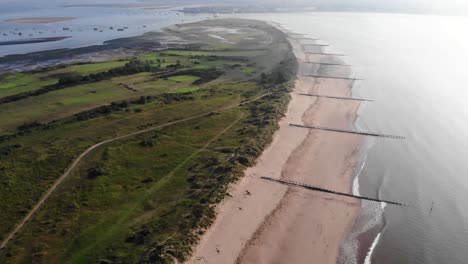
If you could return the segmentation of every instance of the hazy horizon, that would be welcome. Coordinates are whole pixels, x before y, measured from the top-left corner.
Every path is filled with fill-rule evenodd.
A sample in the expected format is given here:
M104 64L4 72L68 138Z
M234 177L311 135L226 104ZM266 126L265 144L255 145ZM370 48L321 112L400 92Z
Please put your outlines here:
M170 4L175 5L179 4L184 5L196 4L213 5L227 4L232 5L275 5L287 7L302 6L313 6L317 7L319 11L353 11L376 12L407 13L425 13L455 15L468 15L468 1L458 0L411 0L407 1L401 0L356 0L352 1L342 0L292 0L288 1L286 6L283 0L216 0L173 0ZM157 0L99 0L95 1L87 0L50 0L38 2L30 0L0 0L0 4L31 4L41 6L45 5L82 4L97 4L130 3L151 3L168 5L167 1Z

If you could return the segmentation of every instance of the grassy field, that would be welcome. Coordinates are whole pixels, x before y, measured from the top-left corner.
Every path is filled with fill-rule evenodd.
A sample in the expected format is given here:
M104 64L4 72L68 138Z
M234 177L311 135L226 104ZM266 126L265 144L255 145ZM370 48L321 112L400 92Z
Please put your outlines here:
M243 73L248 74L246 75L251 75L255 73L256 71L256 69L248 67L244 68L240 71Z
M110 80L95 83L80 85L47 93L43 95L29 98L15 102L0 105L0 112L8 117L0 119L0 133L11 133L20 125L35 121L46 122L58 119L116 101L132 98L137 98L143 95L155 95L170 91L181 85L190 85L196 77L181 76L180 78L174 77L168 80L158 79L154 80L150 73L141 73L128 76L114 78Z
M178 88L174 90L173 90L169 93L185 93L194 92L200 89L199 87L195 86L191 86L189 87L184 87Z
M124 60L120 61L114 61L98 63L89 63L73 65L65 67L60 69L49 71L45 74L44 75L43 73L41 77L45 77L54 76L60 74L73 72L81 74L89 74L101 72L109 70L115 68L123 66L127 61L128 60Z
M14 73L10 74L6 74L0 77L0 98L12 95L19 93L30 91L48 85L55 83L57 80L52 79L44 80L38 76L24 73Z
M186 75L179 75L177 76L169 77L168 80L178 83L192 83L198 80L200 78L196 76Z
M256 158L269 143L288 102L288 85L295 72L295 62L288 44L282 33L261 22L231 20L225 26L245 27L250 34L258 37L256 44L234 44L229 46L233 51L207 37L205 46L201 45L199 51L178 49L138 54L135 58L146 63L137 72L121 71L103 79L82 79L77 83L69 83L37 96L29 96L10 103L0 104L0 175L0 240L6 236L77 156L89 147L102 141L194 116L199 117L101 146L84 158L35 215L0 253L0 263L172 263L174 259L183 260L190 254L192 245L214 219L214 207L226 194L227 185L241 177L244 169L254 163ZM84 76L121 68L132 59L127 60L74 65L37 71L31 75L43 80L48 80L70 72ZM227 23L219 20L191 24L179 37L191 36L216 23ZM23 78L2 76L9 79L11 91L17 88L14 84ZM266 45L264 39L274 39L274 45ZM204 56L195 58L193 52L200 52ZM258 33L252 34L252 22ZM260 78L262 72L267 78Z
M258 56L263 55L268 52L266 51L268 50L263 50L259 51L257 50L251 51L249 50L243 51L195 51L175 50L177 51L166 51L162 53L166 55L185 56L202 56L200 57L207 56L237 56L241 57L254 56Z
M66 66L53 70L37 73L13 73L0 76L0 98L20 93L34 90L49 85L55 84L58 80L58 76L67 73L89 74L101 72L122 66L129 61L122 60L124 61L115 61L99 63L89 63Z
M96 63L86 63L71 65L63 65L51 68L50 70L43 70L26 73L13 73L5 74L0 76L0 98L35 90L42 88L46 86L56 84L61 75L73 73L84 75L94 74L107 71L113 69L124 66L129 60L118 60L120 61L115 61ZM145 61L147 60L152 61L153 65L159 65L163 68L176 63L178 61L185 64L190 64L192 59L182 56L178 57L162 55L159 53L149 53L143 55L137 56L137 59ZM209 65L214 66L220 62ZM158 63L157 59L161 60Z

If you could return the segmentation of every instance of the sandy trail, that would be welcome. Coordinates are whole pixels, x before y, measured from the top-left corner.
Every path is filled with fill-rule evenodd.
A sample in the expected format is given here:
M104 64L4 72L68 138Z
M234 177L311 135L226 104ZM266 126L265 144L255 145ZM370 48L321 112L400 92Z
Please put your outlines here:
M359 208L359 201L287 186L262 180L261 176L288 179L342 192L350 192L352 184L355 166L360 154L362 140L361 136L290 127L290 123L310 125L318 125L348 129L352 127L359 105L358 101L338 100L301 96L297 93L312 93L346 97L350 95L350 81L329 79L316 79L299 75L286 116L280 122L280 128L270 146L262 155L255 166L247 170L241 182L233 187L230 193L234 196L225 200L218 208L218 216L214 224L202 239L188 263L226 264L231 263L322 263L336 263L341 243L353 223ZM305 55L300 44L292 38L291 42L299 63L307 61L320 61L320 57ZM333 69L327 70L327 74L344 74L342 67L334 73ZM310 70L301 65L300 74Z

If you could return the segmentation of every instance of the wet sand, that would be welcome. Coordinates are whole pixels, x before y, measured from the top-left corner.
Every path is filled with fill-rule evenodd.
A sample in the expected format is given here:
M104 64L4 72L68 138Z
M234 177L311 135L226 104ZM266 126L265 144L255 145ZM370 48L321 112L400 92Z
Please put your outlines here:
M48 23L59 22L71 20L75 19L75 17L35 17L31 18L20 18L8 19L4 21L6 22L20 24L31 24Z
M360 202L356 200L279 184L259 179L263 176L292 180L342 192L351 192L355 167L361 151L362 137L357 135L333 133L324 131L290 127L290 123L309 125L319 125L346 129L352 128L360 102L303 96L297 93L310 93L344 97L350 95L350 80L318 79L300 76L314 69L306 69L302 62L321 60L320 56L305 55L303 49L298 40L291 39L295 54L301 66L286 116L280 122L280 128L270 146L262 155L255 166L247 170L243 179L230 190L232 198L226 199L218 208L218 216L213 226L209 229L195 249L193 256L187 263L295 263L336 263L341 243L350 229L359 210ZM327 70L320 69L321 73L333 76L349 73L335 67Z

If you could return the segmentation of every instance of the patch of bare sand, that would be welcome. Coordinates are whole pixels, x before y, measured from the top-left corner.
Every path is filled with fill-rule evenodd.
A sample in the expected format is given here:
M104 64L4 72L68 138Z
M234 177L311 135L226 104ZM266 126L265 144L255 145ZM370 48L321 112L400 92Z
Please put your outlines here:
M230 192L233 196L222 203L218 208L218 216L214 224L202 239L188 263L207 263L211 264L238 263L336 263L341 242L351 226L358 211L359 202L348 199L287 186L262 180L261 176L288 179L348 193L351 189L354 169L360 148L361 140L359 136L290 127L290 123L350 128L355 119L359 103L354 101L344 101L300 96L296 93L320 93L339 96L349 95L349 81L328 79L324 80L298 76L298 78L286 116L280 122L280 127L271 145L262 155L255 166L247 170L244 178ZM293 48L299 63L309 59L302 51L301 46L293 40Z

